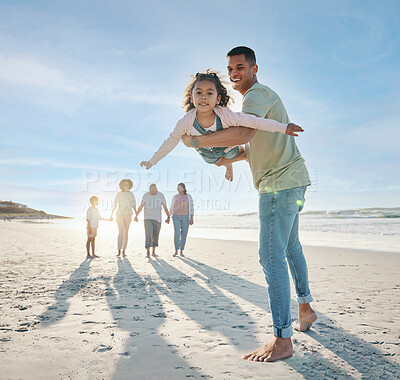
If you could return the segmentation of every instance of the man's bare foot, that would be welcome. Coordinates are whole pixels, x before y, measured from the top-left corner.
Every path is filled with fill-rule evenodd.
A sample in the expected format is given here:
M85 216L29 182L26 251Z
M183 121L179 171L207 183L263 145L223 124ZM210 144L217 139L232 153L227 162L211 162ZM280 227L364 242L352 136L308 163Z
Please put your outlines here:
M89 254L87 254L86 258L91 258L91 255Z
M156 257L158 256L153 252L151 255L151 256Z
M293 356L293 348L291 338L280 338L272 336L268 343L258 349L254 351L249 354L242 356L243 359L251 361L266 362L273 362L278 360L282 360Z
M175 253L174 252L173 257L175 257L179 254L178 253L176 250Z
M233 170L232 165L228 165L227 167L226 165L226 169L225 178L229 181L233 181Z
M316 314L311 307L309 303L305 303L307 304L299 304L299 324L296 329L298 329L298 331L304 332L309 330L314 322L318 319Z
M92 257L95 258L99 258L101 257L95 254L93 254Z

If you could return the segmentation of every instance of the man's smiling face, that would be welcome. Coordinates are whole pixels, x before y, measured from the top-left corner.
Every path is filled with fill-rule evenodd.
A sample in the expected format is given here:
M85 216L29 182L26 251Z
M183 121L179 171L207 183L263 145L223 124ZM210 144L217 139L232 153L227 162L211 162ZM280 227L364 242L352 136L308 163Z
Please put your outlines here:
M233 89L239 91L243 95L257 80L256 75L258 68L255 63L252 67L246 60L244 54L228 57L228 66L227 66L229 78L232 84Z

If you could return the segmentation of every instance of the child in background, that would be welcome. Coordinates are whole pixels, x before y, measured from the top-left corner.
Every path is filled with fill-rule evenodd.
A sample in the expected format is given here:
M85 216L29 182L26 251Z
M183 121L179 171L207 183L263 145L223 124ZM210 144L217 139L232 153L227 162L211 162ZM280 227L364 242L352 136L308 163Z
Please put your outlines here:
M171 151L179 142L184 135L198 136L203 135L234 126L240 126L272 132L279 132L294 136L299 136L294 132L301 132L304 130L299 126L293 123L283 124L271 119L266 119L240 112L234 112L227 107L230 97L217 74L208 70L206 73L198 73L193 78L185 90L184 107L187 113L183 118L178 121L173 131L149 161L142 161L140 165L148 170ZM210 164L216 164L220 158L234 159L245 150L242 146L231 147L197 148L197 150L206 162ZM225 177L232 182L233 179L232 164L227 164ZM192 136L191 143L192 147L197 147L198 142L196 138Z
M87 258L93 257L94 258L100 258L95 253L95 238L97 235L97 231L98 225L100 220L105 220L112 221L112 218L106 219L102 218L100 213L97 207L99 200L97 196L93 196L89 199L92 206L88 208L86 215L87 227L87 231L88 239L86 244L87 254ZM90 255L90 245L92 249L92 255Z

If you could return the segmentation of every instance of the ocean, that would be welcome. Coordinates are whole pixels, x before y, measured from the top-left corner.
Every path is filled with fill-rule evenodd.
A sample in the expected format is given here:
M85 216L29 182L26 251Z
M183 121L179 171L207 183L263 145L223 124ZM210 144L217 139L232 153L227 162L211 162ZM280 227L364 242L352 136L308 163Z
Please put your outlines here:
M349 210L317 211L305 212L300 214L299 229L300 238L303 245L324 246L380 251L394 253L400 253L400 207L398 208L370 208ZM230 240L258 241L259 229L258 213L216 213L207 215L203 214L195 215L195 224L189 228L189 236L203 238ZM86 222L83 217L66 220L28 220L19 222L43 224L49 226L79 229L85 234L86 230ZM115 236L117 232L116 222L101 221L99 234L103 234ZM137 223L132 222L132 227L130 231L130 238L144 238L143 221ZM160 235L173 237L172 220L169 225L163 223ZM108 215L107 211L102 214Z
M308 245L343 247L400 253L400 208L366 208L364 209L324 211L314 211L301 213L299 224L300 237L303 244ZM257 213L245 213L239 214L228 213L224 214L198 215L192 233L200 237L206 236L221 239L258 241L258 231L259 225Z

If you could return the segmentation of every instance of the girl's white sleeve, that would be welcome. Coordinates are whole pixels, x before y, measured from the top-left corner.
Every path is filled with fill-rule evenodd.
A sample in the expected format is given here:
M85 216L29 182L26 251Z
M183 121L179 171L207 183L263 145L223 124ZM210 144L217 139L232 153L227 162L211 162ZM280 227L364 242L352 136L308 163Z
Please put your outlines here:
M287 126L288 124L281 123L275 120L271 119L265 119L254 115L248 114L241 112L234 112L228 108L224 106L223 114L225 119L226 127L235 126L242 126L265 131L274 132L286 133Z
M181 118L177 123L174 129L167 139L164 140L164 141L149 161L153 165L155 165L170 152L172 151L179 142L184 134L186 134L185 126L185 122Z

